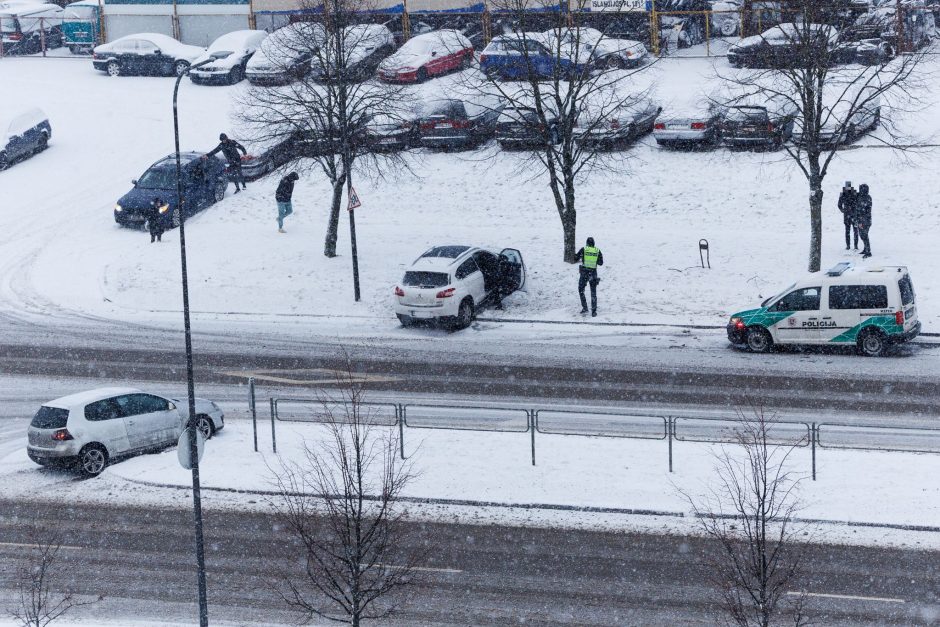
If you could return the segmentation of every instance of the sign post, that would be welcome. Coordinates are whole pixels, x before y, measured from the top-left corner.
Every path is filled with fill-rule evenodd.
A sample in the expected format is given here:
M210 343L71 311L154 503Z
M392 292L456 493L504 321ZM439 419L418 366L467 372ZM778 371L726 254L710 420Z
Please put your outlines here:
M355 209L361 207L361 202L350 181L348 189L348 203L347 207L350 221L350 233L354 288L354 298L356 302L360 301L360 290L356 236L354 212Z

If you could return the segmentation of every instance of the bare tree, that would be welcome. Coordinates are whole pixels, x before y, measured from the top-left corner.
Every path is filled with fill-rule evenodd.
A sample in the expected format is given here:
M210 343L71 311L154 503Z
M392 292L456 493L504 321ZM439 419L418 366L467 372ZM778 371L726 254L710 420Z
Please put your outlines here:
M714 541L716 548L708 556L708 573L721 598L722 620L739 627L765 627L785 621L797 626L808 624L804 609L804 596L798 589L802 571L804 546L796 540L806 529L793 521L800 505L796 494L801 479L789 470L789 458L799 443L777 444L781 436L774 437L776 417L754 407L751 414L738 412L739 423L735 432L736 450L723 450L717 456L717 484L701 502L685 493L706 537Z
M59 586L59 554L62 547L59 535L52 533L42 533L34 529L29 532L30 547L28 555L15 570L16 605L9 613L16 623L24 627L45 627L61 618L73 608L94 604L103 599L103 595L91 600L79 599L71 590L61 591L56 590Z
M396 435L363 402L363 390L349 367L338 381L339 398L322 398L315 419L324 423L328 434L322 443L305 443L303 461L283 462L274 474L278 494L274 505L286 528L302 548L303 573L299 578L293 573L284 573L279 593L289 607L301 612L306 623L317 617L358 626L365 619L382 619L394 613L396 605L389 595L414 582L416 565L423 556L409 545L409 529L403 523L403 511L399 500L405 487L413 478L409 464L397 457L399 443Z
M854 63L854 48L838 41L839 29L850 23L833 23L832 4L823 0L796 0L785 5L792 21L774 29L778 39L765 47L766 55L755 55L750 61L729 54L729 60L736 65L756 65L761 68L720 73L723 79L738 88L738 97L748 99L755 95L771 97L788 103L795 116L794 143L784 145L786 154L805 176L809 189L810 240L808 266L810 272L819 271L821 265L823 184L833 160L845 143L854 140L869 127L885 127L881 144L898 149L910 148L910 139L904 137L895 121L899 114L918 109L923 104L919 95L926 82L922 62L927 48L920 47L921 41L903 37L898 43L899 56L869 65ZM889 55L895 52L891 46L884 46L881 53Z
M360 24L363 14L375 8L373 0L302 0L301 5L311 17L310 21L293 24L272 35L274 43L268 43L272 65L286 75L295 59L309 59L308 71L296 80L280 87L253 87L240 97L238 117L253 137L272 142L289 141L294 145L295 162L309 158L313 168L319 168L333 186L324 247L324 256L335 257L343 189L352 190L354 172L370 177L380 177L390 171L409 170L400 153L377 151L367 129L379 120L386 123L404 119L403 87L369 80L377 60L393 51L394 43L391 34L383 26Z
M477 77L473 88L499 96L507 105L497 132L505 125L522 127L526 135L536 139L534 148L522 169L531 175L533 162L539 166L536 171L547 174L550 188L563 229L563 258L568 263L576 262L577 187L593 170L623 171L624 153L610 148L622 149L629 140L652 129L656 113L645 89L632 84L631 78L648 67L643 53L629 48L625 41L608 38L607 34L582 24L590 0L571 0L564 12L553 0L492 0L489 10L511 21L513 32L505 34L501 44L518 59L514 77L498 70L467 75ZM609 132L621 124L625 125L621 134Z

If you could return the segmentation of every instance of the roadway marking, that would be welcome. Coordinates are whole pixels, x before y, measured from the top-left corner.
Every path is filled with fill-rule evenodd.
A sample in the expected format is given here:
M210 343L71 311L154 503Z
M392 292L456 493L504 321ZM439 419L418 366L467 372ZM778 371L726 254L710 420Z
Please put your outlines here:
M462 570L447 568L426 567L416 566L409 569L415 571L440 573L455 574L459 574L463 572ZM377 566L388 569L404 569L404 566L381 564L377 564Z
M257 381L265 381L274 383L312 385L333 385L349 383L390 382L400 381L400 378L360 373L350 373L341 370L321 369L299 369L295 370L270 370L248 371L223 371L218 374L241 378L253 378ZM309 376L320 377L307 379L290 377L289 375L302 376Z
M30 548L43 548L41 545L29 543L20 543L4 542L0 542L0 547ZM82 547L64 545L60 545L57 549L70 550L81 550L84 548Z
M789 591L785 594L789 596L797 596L804 595L808 597L830 598L835 599L862 601L867 601L903 604L907 602L903 599L880 597L874 597L851 595L847 595L827 593L799 592Z

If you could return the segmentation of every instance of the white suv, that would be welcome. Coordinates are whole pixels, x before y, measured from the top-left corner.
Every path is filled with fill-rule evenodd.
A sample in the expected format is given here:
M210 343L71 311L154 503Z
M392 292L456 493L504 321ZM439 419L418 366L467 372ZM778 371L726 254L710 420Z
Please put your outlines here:
M188 416L187 403L143 392L133 388L101 388L67 396L45 403L34 416L29 427L27 452L30 459L41 465L75 465L82 475L93 476L100 474L112 459L140 452L160 449L176 443L183 429ZM214 402L196 398L197 426L207 438L224 427L224 414Z
M500 303L502 297L518 290L525 291L526 272L521 253L517 250L508 248L498 252L477 247L450 245L433 247L420 256L405 273L400 284L395 287L396 302L395 311L402 325L407 326L416 320L438 320L459 329L468 327L479 309L490 302Z

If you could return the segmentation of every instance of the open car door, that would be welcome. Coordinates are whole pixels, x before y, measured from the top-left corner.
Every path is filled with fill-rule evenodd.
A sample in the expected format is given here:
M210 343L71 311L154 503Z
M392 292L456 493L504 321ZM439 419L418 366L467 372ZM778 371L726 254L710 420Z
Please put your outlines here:
M505 290L509 293L517 291L526 291L526 272L521 252L515 249L508 248L501 251L500 256L503 261L500 265L501 271L507 274L501 278L504 284L507 288L513 288Z

